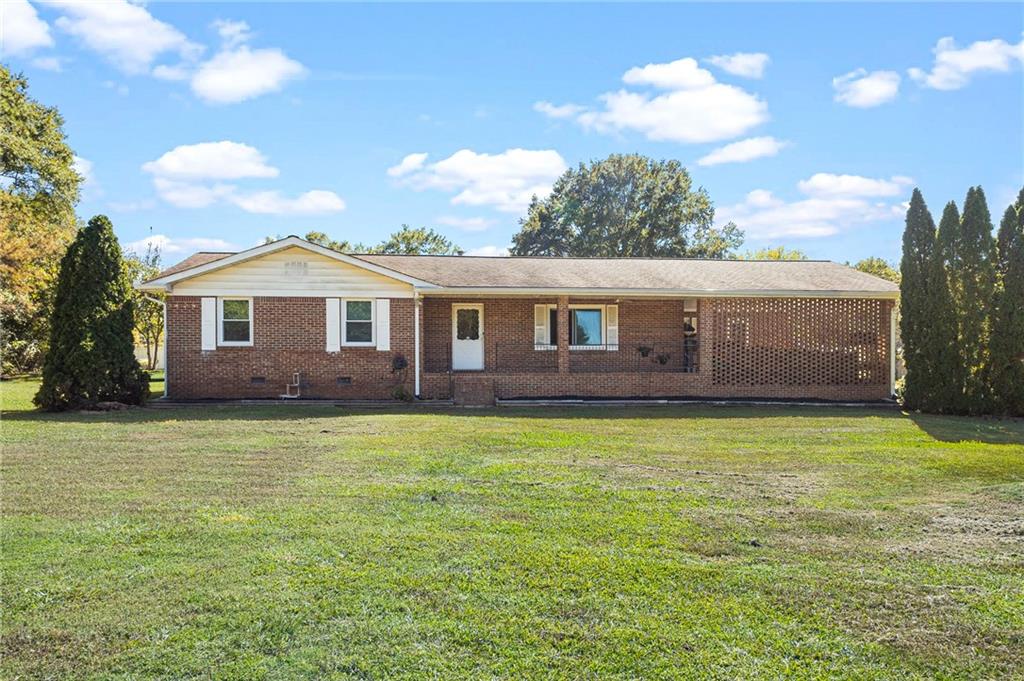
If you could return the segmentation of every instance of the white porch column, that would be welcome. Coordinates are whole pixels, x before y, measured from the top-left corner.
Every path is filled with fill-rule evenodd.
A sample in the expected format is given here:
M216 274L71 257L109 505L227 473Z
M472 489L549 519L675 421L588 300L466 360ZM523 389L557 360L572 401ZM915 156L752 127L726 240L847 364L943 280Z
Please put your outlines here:
M414 397L419 398L421 390L420 385L420 326L421 302L418 292L414 288L414 356Z
M890 339L889 343L890 365L890 396L895 395L896 371L896 334L897 312L895 300L891 303L890 316Z
M161 364L165 375L163 391L163 397L168 398L168 371L167 358L168 354L167 349L168 338L167 315L167 295L162 301L162 313L163 317L162 322L163 330L162 360Z

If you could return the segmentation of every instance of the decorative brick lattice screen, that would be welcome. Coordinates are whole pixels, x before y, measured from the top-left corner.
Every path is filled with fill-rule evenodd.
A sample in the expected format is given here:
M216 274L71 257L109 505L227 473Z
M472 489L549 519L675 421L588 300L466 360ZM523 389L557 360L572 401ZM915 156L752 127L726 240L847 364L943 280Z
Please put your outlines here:
M889 301L862 299L761 298L739 299L722 298L708 301L709 308L705 323L710 323L711 333L704 336L711 340L710 359L713 385L732 386L880 385L888 383Z

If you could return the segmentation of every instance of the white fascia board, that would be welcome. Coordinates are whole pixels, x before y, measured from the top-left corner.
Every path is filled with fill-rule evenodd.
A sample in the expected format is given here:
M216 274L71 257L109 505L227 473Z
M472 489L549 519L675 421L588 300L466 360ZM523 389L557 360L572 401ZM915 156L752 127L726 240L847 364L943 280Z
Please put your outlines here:
M253 297L269 297L336 298L367 299L381 298L400 299L413 299L413 291L372 290L374 289L353 291L344 289L311 291L309 290L295 289L251 288L223 287L204 287L198 288L179 289L179 292L169 291L166 295L175 296Z
M432 283L413 278L390 269L376 265L355 257L335 251L294 236L290 236L274 242L257 246L241 252L140 284L137 288L141 290L169 290L174 283L291 247L298 247L383 276L415 286L428 289L436 286Z
M728 290L634 289L570 288L543 288L537 287L525 288L503 287L438 287L420 291L423 296L549 296L566 295L600 297L716 298L733 297L749 298L753 297L834 298L881 299L898 299L899 291L865 291L843 290L828 291L818 290L809 291L793 290Z

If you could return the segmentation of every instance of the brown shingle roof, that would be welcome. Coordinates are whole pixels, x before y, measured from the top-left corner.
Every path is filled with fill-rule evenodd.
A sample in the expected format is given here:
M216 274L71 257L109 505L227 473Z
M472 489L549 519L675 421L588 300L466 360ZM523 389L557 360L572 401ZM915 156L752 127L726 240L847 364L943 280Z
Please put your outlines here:
M445 256L357 255L360 259L444 287L558 288L581 289L716 291L784 291L801 292L854 291L872 293L890 293L899 290L895 284L844 265L828 261L769 261L627 258L489 257Z
M157 276L152 278L155 279L205 264L233 255L233 253L227 252L198 252L171 266L160 272Z
M652 258L588 258L434 256L351 254L357 258L410 277L448 288L478 288L581 289L734 292L765 292L780 291L796 293L861 292L868 294L893 294L899 290L895 284L844 265L828 261L761 261ZM161 277L222 259L232 253L199 252L161 272Z

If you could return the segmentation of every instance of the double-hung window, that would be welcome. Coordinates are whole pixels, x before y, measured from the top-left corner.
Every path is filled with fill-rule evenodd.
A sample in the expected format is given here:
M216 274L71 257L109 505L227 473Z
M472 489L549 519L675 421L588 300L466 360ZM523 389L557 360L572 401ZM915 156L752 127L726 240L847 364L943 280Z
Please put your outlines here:
M582 349L605 345L604 334L605 330L604 307L581 307L570 308L570 347Z
M219 298L218 303L218 344L224 346L249 346L253 344L253 329L252 298Z
M374 333L374 301L370 299L344 299L342 303L342 345L351 346L373 346L375 342Z

